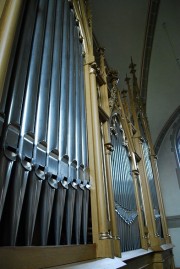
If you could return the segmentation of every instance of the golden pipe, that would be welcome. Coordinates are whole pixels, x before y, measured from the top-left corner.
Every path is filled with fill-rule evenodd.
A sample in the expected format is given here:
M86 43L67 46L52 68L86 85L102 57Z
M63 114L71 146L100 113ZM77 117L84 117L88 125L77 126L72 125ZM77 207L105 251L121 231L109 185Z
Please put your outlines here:
M0 52L0 100L1 100L7 70L9 62L11 52L13 45L14 39L19 18L22 6L23 0L6 0L6 1L2 14L0 22L0 43L1 45Z

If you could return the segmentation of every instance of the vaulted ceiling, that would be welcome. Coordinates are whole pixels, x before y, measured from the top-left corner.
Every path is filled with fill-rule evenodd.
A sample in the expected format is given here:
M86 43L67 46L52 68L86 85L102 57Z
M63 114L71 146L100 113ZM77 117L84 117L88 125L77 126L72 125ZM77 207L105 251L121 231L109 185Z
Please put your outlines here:
M90 0L90 5L92 12L93 31L99 44L106 49L106 58L110 67L118 71L120 80L119 85L120 89L126 87L124 80L126 73L129 73L129 66L131 55L137 66L137 75L142 91L143 97L145 98L147 113L154 144L160 135L166 123L172 116L175 110L177 113L180 102L180 36L179 32L180 26L180 0L136 0Z

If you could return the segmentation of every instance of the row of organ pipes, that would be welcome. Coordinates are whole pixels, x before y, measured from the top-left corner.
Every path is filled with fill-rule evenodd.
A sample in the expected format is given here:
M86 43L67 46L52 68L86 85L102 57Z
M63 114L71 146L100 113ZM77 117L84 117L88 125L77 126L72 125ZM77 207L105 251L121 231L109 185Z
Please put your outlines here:
M78 23L72 6L67 0L57 1L32 0L25 3L21 26L19 30L19 36L12 61L12 65L9 70L5 85L0 109L1 113L1 123L0 184L0 244L13 246L18 245L34 245L86 244L89 214L89 187L87 136L85 102L82 41Z
M113 247L107 243L114 250L102 254L99 248L98 256L120 256L122 252L142 248L147 249L159 246L165 243L170 243L161 193L159 184L157 162L154 152L144 105L135 72L135 65L131 60L130 69L131 79L126 76L125 81L127 86L127 90L120 91L118 87L118 75L116 71L109 68L105 58L104 48L99 48L94 38L94 55L88 55L85 32L73 5L82 5L82 1L54 0L33 0L24 1L14 44L3 89L0 108L0 246L34 246L85 244L97 243L101 246L107 242L113 242ZM88 26L91 32L91 22ZM90 110L90 101L92 106Z

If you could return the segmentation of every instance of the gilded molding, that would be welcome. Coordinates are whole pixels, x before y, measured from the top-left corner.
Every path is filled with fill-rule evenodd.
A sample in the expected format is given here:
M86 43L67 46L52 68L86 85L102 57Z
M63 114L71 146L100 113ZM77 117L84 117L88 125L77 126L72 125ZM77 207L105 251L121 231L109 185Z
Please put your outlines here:
M111 239L113 238L110 234L109 232L102 232L104 233L99 233L99 238L100 240Z
M96 76L97 70L97 66L96 62L91 63L89 64L90 66L90 74L95 74Z
M120 240L120 236L116 235L111 237L113 238L112 239L116 240Z
M115 87L114 86L111 90L111 95L109 99L109 107L112 114L112 112L114 107L116 102L117 102L117 88Z
M104 145L107 150L111 152L115 151L114 150L114 148L112 144L112 143L105 143Z

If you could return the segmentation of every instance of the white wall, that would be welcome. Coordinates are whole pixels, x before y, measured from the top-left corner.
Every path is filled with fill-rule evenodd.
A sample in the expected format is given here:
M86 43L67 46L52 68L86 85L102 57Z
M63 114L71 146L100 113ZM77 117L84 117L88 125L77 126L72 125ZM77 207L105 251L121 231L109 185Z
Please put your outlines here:
M166 214L167 217L180 216L180 187L178 182L177 171L176 173L177 166L176 157L175 159L175 154L173 151L173 146L171 140L172 140L172 136L174 132L173 124L172 124L165 136L160 147L158 154L158 164L160 177L160 181L161 187L164 203ZM169 227L169 232L171 236L172 242L175 246L174 250L173 250L175 261L175 265L176 267L180 267L180 227L174 227L176 228Z

